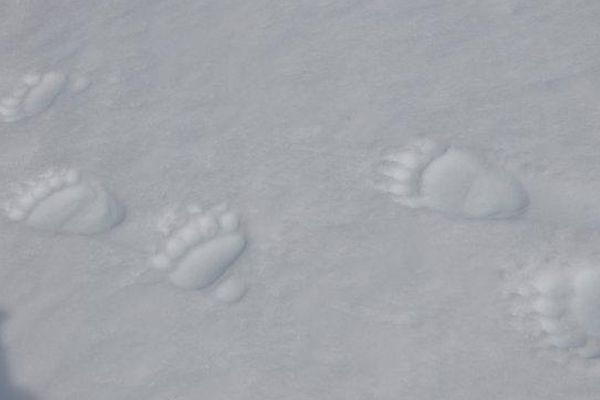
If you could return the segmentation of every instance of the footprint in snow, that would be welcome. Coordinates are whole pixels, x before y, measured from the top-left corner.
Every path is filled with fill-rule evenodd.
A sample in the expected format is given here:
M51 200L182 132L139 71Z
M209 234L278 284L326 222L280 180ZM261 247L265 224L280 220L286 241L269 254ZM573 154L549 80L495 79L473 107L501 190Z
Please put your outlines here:
M5 122L16 122L34 116L43 112L49 108L55 100L66 88L75 93L85 90L90 83L86 78L81 76L69 77L64 73L56 71L52 71L43 74L35 73L26 74L10 95L6 96L0 100L0 118Z
M77 234L91 234L103 232L109 230L121 222L125 216L125 207L99 183L89 178L82 177L80 173L74 170L62 170L60 171L49 171L38 178L22 185L18 188L13 199L5 205L5 212L7 217L14 222L22 222L32 227L42 230L57 232Z
M173 285L185 289L200 289L208 287L217 281L228 269L242 253L246 245L246 239L240 228L239 214L228 209L226 205L222 204L204 213L198 206L189 206L184 210L175 210L167 214L159 225L159 229L165 236L156 252L150 259L150 264L153 268L167 272L170 281ZM245 293L245 286L242 281L232 280L222 283L216 294L220 300L231 303L240 299Z
M413 141L398 151L384 155L377 168L381 178L377 186L381 191L391 194L394 200L405 206L412 208L426 208L440 212L450 216L473 219L497 219L514 217L523 212L528 206L528 197L520 182L504 170L490 165L482 158L471 152L426 138Z
M541 344L588 359L600 357L600 273L590 262L570 260L563 262L555 260L542 260L531 264L513 276L513 283L508 292L512 295L512 314L519 317L523 325L532 333L539 337Z

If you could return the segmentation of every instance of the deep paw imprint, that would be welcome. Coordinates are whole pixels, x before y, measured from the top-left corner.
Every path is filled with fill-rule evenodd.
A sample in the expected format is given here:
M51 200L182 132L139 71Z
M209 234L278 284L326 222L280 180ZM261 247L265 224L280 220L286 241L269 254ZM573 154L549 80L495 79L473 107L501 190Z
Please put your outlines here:
M107 231L122 221L125 215L125 210L121 203L100 184L91 179L82 177L80 173L72 170L50 171L42 175L37 179L20 186L14 198L5 205L6 216L11 220L17 222L23 222L37 229L58 232L80 234L92 234Z
M509 218L522 213L528 205L527 195L519 181L503 170L489 165L479 156L471 152L428 139L420 139L412 142L400 150L384 156L377 167L382 179L377 186L381 191L391 194L394 200L405 206L412 208L427 208L438 211L450 216L479 219Z
M531 305L537 316L541 329L546 336L546 340L553 346L560 349L572 349L582 356L588 358L600 356L600 272L590 269L581 269L573 271L558 271L543 273L534 279L532 284L535 289Z
M66 75L60 72L49 72L44 74L28 74L23 77L23 81L17 86L11 95L3 98L0 102L0 115L5 122L15 122L32 116L40 113L46 110L60 93L66 85L67 79Z
M600 356L600 273L590 262L571 260L561 261L553 259L545 259L532 262L522 271L515 275L512 293L517 295L512 300L513 314L519 317L539 339L540 343L562 351L571 352L583 358L596 358Z
M54 71L43 73L34 73L26 74L10 95L3 97L0 101L0 118L5 122L16 122L34 116L43 112L48 109L59 95L66 90L77 93L86 89L89 85L89 80L83 76L78 76L70 77L62 72Z
M240 223L238 214L227 209L227 205L220 205L206 212L202 212L199 207L187 207L185 211L180 210L175 212L167 218L172 226L162 230L166 237L160 245L158 250L150 260L151 266L157 269L167 271L171 283L178 287L186 289L201 289L209 286L220 278L242 253L246 245L246 239L240 228Z

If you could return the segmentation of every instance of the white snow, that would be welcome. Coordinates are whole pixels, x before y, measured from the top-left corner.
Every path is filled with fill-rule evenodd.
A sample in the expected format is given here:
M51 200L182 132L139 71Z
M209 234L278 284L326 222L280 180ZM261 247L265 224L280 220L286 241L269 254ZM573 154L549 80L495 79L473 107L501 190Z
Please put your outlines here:
M5 0L0 7L0 198L9 204L0 221L0 400L299 399L596 400L600 393L600 359L597 355L600 243L600 2L593 0L374 0L370 1L204 0L161 1ZM372 188L383 177L372 169L383 155L401 154L403 170L393 161L382 166L385 177L418 199L418 208L407 207ZM81 173L79 183L66 183L52 174L30 179L57 166L70 166ZM225 199L240 213L230 213L225 206L202 208ZM418 151L411 146L418 137L429 143ZM186 226L200 216L198 229Z

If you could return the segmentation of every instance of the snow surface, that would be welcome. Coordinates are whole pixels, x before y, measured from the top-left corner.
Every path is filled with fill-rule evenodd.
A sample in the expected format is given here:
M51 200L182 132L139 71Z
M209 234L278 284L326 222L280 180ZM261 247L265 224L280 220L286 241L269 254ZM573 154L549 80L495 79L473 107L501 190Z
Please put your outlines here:
M0 396L1 400L329 399L536 400L597 399L600 394L600 361L564 342L545 344L556 337L541 320L544 313L567 315L588 341L597 337L600 225L600 2L593 0L375 0L369 1L203 0L160 1L6 0L0 4L0 196L10 203L15 199L14 189L49 171L71 168L93 177L127 209L125 220L111 220L106 232L83 235L39 229L9 215L0 219L0 307L4 313L0 327ZM418 138L451 144L504 171L520 183L529 200L527 209L510 219L476 220L402 206L375 190L379 157ZM147 262L164 238L159 229L166 211L196 202L202 210L224 201L240 212L246 246L236 257L219 255L218 281L201 290L178 288ZM512 292L512 287L530 287L549 267L571 296L555 302L549 286L536 293ZM94 202L99 222L107 209Z

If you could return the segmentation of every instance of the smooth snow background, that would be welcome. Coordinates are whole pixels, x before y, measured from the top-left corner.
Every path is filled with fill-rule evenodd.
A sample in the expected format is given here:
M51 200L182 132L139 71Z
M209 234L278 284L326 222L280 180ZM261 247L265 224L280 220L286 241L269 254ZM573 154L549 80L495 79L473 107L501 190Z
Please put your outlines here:
M128 206L128 219L113 231L90 238L42 233L0 220L0 305L10 316L2 325L3 352L10 370L9 386L27 389L38 399L448 399L597 399L600 388L597 364L562 360L535 349L535 342L513 328L502 293L502 269L556 244L570 251L597 246L600 221L600 3L592 0L374 1L81 1L5 1L0 6L0 92L8 93L25 72L55 70L88 76L92 86L82 94L61 94L49 110L24 122L0 125L0 183L6 197L12 185L53 166L74 166L105 181ZM382 150L418 135L443 138L484 153L492 161L514 172L531 192L530 212L517 221L473 222L449 220L440 215L404 209L371 188L371 166ZM146 270L146 256L157 238L155 219L169 203L196 201L209 205L225 200L242 212L249 245L230 273L249 281L249 293L236 305L218 304L210 291L184 292Z

